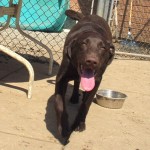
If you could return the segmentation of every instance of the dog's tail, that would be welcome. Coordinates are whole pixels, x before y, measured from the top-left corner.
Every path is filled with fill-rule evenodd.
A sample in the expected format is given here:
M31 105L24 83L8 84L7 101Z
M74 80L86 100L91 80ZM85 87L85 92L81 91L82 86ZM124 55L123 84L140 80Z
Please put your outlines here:
M82 19L83 17L84 19L84 15L78 12L71 10L66 10L65 14L69 17L74 20L78 20L78 21Z

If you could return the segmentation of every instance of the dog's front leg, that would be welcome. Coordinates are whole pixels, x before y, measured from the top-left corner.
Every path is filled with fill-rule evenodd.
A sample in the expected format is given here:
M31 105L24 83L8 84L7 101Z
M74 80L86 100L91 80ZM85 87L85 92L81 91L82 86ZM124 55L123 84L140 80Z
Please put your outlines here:
M93 90L89 92L84 92L83 99L82 103L79 109L79 111L77 115L74 123L72 127L72 130L78 131L82 131L85 130L86 126L85 124L86 116L90 107L90 106L97 91L100 84L101 79L98 81L96 81L96 84Z
M56 83L55 96L55 107L57 118L57 125L59 134L63 136L64 137L68 136L69 132L68 116L67 111L66 113L65 99L65 95L67 87L67 81L66 81L62 79L60 81Z
M79 87L80 81L78 80L74 80L74 86L72 95L70 101L72 104L77 104L79 101Z

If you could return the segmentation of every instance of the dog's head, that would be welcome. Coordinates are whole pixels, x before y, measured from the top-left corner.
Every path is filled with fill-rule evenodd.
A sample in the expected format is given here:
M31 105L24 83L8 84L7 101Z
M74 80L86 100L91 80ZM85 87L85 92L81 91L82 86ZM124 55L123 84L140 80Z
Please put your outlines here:
M105 41L104 38L99 35L92 33L88 33L88 32L83 34L77 39L72 40L72 41L68 47L67 52L68 57L72 58L70 59L72 63L77 69L78 72L81 77L81 83L83 78L86 79L83 81L87 83L88 79L93 79L88 83L92 85L92 81L94 85L95 81L95 78L103 73L107 65L110 64L113 59L115 50L113 44L108 41ZM89 91L91 89L90 87Z

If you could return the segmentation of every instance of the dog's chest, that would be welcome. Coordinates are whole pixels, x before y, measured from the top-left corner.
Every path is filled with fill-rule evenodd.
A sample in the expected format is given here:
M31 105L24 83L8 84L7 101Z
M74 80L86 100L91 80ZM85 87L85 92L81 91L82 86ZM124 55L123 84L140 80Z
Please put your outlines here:
M77 70L76 67L75 67L71 65L69 65L69 66L66 73L65 77L70 81L71 80L78 80L79 79L79 75Z

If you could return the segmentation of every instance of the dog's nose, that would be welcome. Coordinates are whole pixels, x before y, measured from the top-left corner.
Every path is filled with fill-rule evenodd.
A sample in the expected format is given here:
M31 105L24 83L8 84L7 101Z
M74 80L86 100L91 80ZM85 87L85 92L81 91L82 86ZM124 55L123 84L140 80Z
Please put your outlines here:
M92 58L88 58L86 61L86 65L90 66L93 65L91 66L95 66L99 63L95 60L97 59Z

